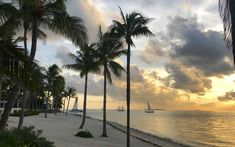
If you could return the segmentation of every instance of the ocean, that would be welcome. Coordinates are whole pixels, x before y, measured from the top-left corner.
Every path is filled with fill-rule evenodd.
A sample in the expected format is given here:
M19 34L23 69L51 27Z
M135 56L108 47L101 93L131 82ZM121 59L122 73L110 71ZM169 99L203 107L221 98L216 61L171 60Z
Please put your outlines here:
M164 138L170 139L177 142L193 146L205 146L226 147L235 146L235 112L218 112L196 111L156 111L153 113L146 113L142 110L131 110L131 127L142 131L154 135ZM126 111L122 112L119 112L115 110L107 110L107 120L121 124L126 126ZM102 110L88 110L87 115L93 118L102 119Z

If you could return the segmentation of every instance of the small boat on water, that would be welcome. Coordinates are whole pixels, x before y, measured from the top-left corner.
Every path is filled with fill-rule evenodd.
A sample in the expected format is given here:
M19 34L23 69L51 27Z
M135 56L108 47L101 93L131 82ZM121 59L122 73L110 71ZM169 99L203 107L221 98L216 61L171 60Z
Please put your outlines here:
M120 112L125 111L124 107L122 106L118 106L117 111L122 111Z
M147 101L147 109L145 109L145 113L154 113L154 111L151 107L149 101Z
M79 110L78 107L78 97L76 97L76 99L74 103L73 109L69 111L72 112L77 113L78 112L82 112L82 110Z

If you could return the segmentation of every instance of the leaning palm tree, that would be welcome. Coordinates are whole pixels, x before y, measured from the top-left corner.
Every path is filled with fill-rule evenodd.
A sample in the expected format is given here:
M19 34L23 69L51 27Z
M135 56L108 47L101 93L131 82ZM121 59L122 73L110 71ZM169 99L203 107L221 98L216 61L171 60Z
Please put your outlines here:
M234 28L235 22L235 1L233 0L219 0L219 9L220 15L224 25L224 38L227 44L228 48L232 50L233 56L233 61L235 65L235 26Z
M7 104L5 108L1 117L0 124L0 130L3 130L6 125L12 106L13 106L17 96L19 95L20 89L17 87L20 87L25 84L25 79L28 74L23 71L27 71L31 69L32 62L29 57L25 54L25 50L17 45L17 42L22 39L19 39L13 40L11 35L9 36L6 34L5 38L0 39L0 46L1 66L1 75L4 79L5 81L10 80L10 92L9 92ZM9 34L14 34L9 29ZM1 28L3 26L0 26L0 30Z
M122 19L121 21L115 20L113 20L113 23L110 28L113 33L116 34L117 37L121 37L124 38L127 45L128 46L127 51L127 86L126 91L127 111L127 147L131 146L130 145L130 85L130 53L131 51L130 50L131 46L134 46L134 43L132 39L133 37L146 36L154 36L154 35L149 29L147 25L151 20L151 19L144 16L140 13L136 12L133 12L129 14L124 15L120 7L120 11Z
M87 86L88 74L91 73L96 73L100 71L98 62L97 62L95 57L94 56L94 52L95 44L91 44L89 45L86 43L82 43L80 46L80 50L75 53L77 54L70 54L70 57L75 60L76 63L72 64L65 65L65 68L72 69L78 71L80 71L80 77L84 77L85 75L85 79L84 96L83 109L83 113L82 122L79 128L81 129L84 127L86 116L86 111L87 93Z
M111 71L115 76L120 77L121 77L122 72L126 70L121 66L121 65L116 62L115 63L115 59L119 57L124 54L126 54L126 50L122 49L122 43L120 39L113 36L111 35L113 34L108 32L103 34L100 26L98 34L99 40L97 43L97 56L99 59L99 61L103 69L104 83L104 87L103 110L103 130L102 137L107 137L106 124L106 90L107 86L106 79L108 79L108 81L111 85L112 83Z
M68 114L68 110L70 102L70 99L76 95L75 91L76 93L76 89L72 87L67 87L64 91L65 96L68 97L68 102L66 112L66 117Z

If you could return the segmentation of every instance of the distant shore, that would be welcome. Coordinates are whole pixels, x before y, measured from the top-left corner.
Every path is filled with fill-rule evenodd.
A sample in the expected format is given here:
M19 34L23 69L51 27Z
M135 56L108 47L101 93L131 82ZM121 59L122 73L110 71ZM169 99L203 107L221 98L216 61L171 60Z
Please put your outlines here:
M82 118L76 115L70 114L66 117L64 113L58 113L58 115L50 114L49 113L48 118L44 118L44 115L42 114L35 116L25 117L25 126L35 126L36 129L43 130L42 135L49 140L54 142L56 147L65 147L63 146L72 147L124 147L126 142L126 135L125 133L126 127L116 123L112 122L108 122L107 130L109 137L105 138L104 137L100 137L102 132L102 121L94 118L87 118L86 124L84 129L88 130L93 134L94 138L88 139L81 138L73 136L79 131L78 127ZM135 129L131 129L131 147L157 147L184 147L185 145L174 142L168 139L161 138ZM10 117L9 121L8 123L9 127L16 127L18 123L18 117Z

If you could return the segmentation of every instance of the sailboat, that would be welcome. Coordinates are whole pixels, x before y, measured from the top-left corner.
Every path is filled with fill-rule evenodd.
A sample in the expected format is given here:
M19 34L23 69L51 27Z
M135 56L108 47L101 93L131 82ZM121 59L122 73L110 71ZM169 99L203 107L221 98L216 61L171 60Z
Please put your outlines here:
M117 111L125 111L123 106L118 106Z
M74 113L79 112L80 112L82 111L78 109L78 97L76 97L72 111L71 109L70 112L76 112Z
M145 113L154 113L154 111L151 107L149 101L147 101L147 109L145 109Z

